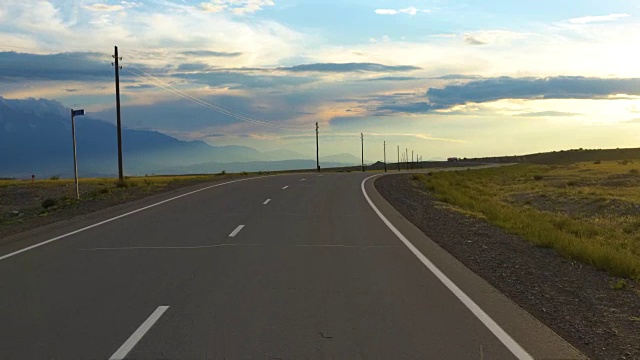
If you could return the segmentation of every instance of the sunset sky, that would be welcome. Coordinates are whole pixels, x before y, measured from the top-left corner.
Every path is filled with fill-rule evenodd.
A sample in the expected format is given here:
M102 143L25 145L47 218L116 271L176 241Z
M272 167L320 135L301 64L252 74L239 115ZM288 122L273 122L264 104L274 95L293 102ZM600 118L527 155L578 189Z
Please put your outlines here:
M118 45L123 67L121 75L123 125L130 128L153 129L186 140L201 140L213 145L247 145L260 150L291 149L311 158L315 155L315 122L320 122L321 150L325 156L344 152L360 155L360 132L365 133L365 159L382 159L382 143L386 140L394 156L397 145L423 155L424 160L460 156L508 155L574 148L640 147L640 2L631 0L601 1L560 1L332 0L94 1L67 1L3 0L0 6L0 97L56 99L68 107L85 108L88 115L115 123L112 46Z

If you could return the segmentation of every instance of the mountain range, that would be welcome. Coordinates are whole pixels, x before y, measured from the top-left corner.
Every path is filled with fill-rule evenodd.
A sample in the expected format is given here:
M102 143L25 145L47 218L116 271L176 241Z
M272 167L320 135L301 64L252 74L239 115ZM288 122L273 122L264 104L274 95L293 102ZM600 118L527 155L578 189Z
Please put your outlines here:
M223 171L256 171L302 169L315 169L315 161L295 152L286 149L264 152L245 146L213 146L201 141L183 141L156 131L130 129L124 128L122 133L125 175L203 173L213 173ZM0 98L0 166L0 177L29 177L33 174L40 178L54 176L73 177L73 160L70 111L57 101L33 98L16 100ZM79 175L83 177L112 176L117 173L117 150L116 127L111 123L88 116L76 118L76 132ZM360 159L350 154L338 154L321 159L321 166L327 167L359 164Z

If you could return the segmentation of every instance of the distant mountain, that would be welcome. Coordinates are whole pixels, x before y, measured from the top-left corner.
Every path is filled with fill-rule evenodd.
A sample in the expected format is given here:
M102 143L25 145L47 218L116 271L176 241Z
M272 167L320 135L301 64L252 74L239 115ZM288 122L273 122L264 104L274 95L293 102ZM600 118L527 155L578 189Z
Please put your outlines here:
M29 177L33 174L40 178L56 175L64 177L73 177L73 155L72 148L70 110L55 101L42 99L11 100L0 97L0 172L0 177ZM150 173L159 173L164 169L175 169L175 173L190 172L250 171L291 169L299 167L315 168L315 162L310 160L285 163L281 160L293 159L305 159L303 155L287 150L280 150L262 153L252 148L243 146L212 146L200 141L183 141L155 131L123 129L123 146L125 175L140 175ZM77 151L80 176L112 176L117 173L117 150L116 129L113 124L86 116L76 118ZM226 165L220 168L210 165L211 171L206 171L202 164L242 163L246 165ZM274 160L281 161L272 167L268 164ZM305 161L313 163L309 167Z
M342 153L337 155L325 156L320 158L321 164L324 163L340 163L348 165L354 165L361 164L361 158L360 158L348 153Z
M239 172L246 171L250 172L265 171L298 170L316 170L316 160L283 160L281 161L259 161L236 163L219 163L213 162L197 164L192 165L167 168L161 170L156 174L190 174L213 173L219 173L223 171L230 172ZM323 168L338 167L344 167L345 163L321 163Z

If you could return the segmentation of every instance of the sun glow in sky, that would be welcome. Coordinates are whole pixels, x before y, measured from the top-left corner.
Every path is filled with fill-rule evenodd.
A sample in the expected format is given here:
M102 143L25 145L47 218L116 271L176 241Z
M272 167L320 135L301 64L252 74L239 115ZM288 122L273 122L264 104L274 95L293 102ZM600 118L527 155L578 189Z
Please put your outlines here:
M365 158L373 160L382 159L382 142L415 150L428 160L457 156L507 155L572 148L605 148L640 146L640 4L636 1L554 1L352 0L210 0L66 1L4 0L0 6L0 96L7 98L52 98L70 107L83 107L94 117L115 122L112 58L113 45L118 45L122 59L123 124L131 128L153 129L183 139L205 141L213 145L247 145L260 150L290 149L314 158L315 121L320 123L323 150L326 155L345 152L359 154L359 133L366 134ZM213 110L212 105L233 112L235 118Z

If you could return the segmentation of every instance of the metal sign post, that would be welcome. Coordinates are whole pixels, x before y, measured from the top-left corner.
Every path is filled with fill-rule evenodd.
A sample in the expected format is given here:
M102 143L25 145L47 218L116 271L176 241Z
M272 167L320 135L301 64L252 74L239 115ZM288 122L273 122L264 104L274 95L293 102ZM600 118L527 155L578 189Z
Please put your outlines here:
M76 191L76 198L80 199L79 192L78 172L77 161L76 143L75 128L75 122L74 117L84 115L84 109L76 110L71 109L71 118L73 146L74 168L75 185Z

